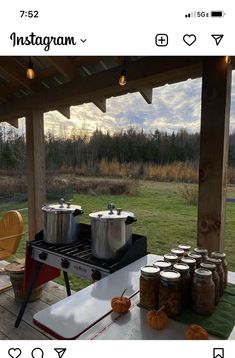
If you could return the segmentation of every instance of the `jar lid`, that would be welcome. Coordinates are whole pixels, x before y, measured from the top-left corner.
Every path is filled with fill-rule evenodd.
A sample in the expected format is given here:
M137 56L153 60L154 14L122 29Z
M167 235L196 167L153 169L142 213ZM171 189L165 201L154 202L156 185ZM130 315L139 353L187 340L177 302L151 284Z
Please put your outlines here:
M158 260L154 262L153 265L154 267L165 268L169 268L171 267L171 263L166 261L160 260Z
M195 260L203 258L202 257L202 255L198 253L194 252L190 252L192 253L188 254L188 257L192 258L196 259Z
M171 253L172 253L178 256L179 255L184 255L184 250L179 248L173 248L172 250L171 248Z
M204 262L200 264L200 267L206 269L210 270L211 271L217 270L216 269L216 265L213 263L208 262Z
M184 273L189 271L189 266L187 264L183 263L177 263L173 265L173 268L181 273L181 272Z
M213 263L216 265L220 265L222 262L222 260L218 258L216 258L208 257L207 260L208 262Z
M157 276L159 274L160 270L160 269L161 268L150 265L146 265L141 268L141 274L145 275L143 276L153 277Z
M196 260L194 258L188 257L183 257L181 260L182 263L185 263L189 265L192 264L196 264Z
M214 258L222 259L226 258L226 254L218 251L215 251L211 253L211 257Z
M176 255L172 253L167 253L169 254L165 254L164 257L166 260L177 260L178 259L177 255Z
M210 270L202 268L199 268L195 270L195 275L200 277L209 278L213 275L212 274Z
M179 281L181 276L180 273L175 270L164 270L160 272L160 275L161 279L165 280L166 281Z
M194 249L194 252L202 255L207 255L208 254L208 250L207 249L200 247L198 247Z
M179 248L185 251L189 251L191 248L191 246L186 244L179 244L178 247Z

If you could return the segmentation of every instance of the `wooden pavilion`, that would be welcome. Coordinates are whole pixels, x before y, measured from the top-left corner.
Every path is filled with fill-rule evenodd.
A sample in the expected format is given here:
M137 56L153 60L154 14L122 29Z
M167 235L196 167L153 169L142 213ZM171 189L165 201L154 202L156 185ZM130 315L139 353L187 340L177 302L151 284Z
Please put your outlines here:
M223 250L224 242L225 207L226 193L226 178L228 151L230 107L231 93L231 71L235 64L233 59L226 57L127 57L124 61L123 57L31 57L37 77L33 80L27 79L26 74L29 57L0 57L0 123L5 121L14 126L18 127L18 118L26 116L26 138L28 193L29 223L29 236L32 240L35 234L42 229L43 223L41 208L45 202L45 172L43 114L52 110L56 110L63 114L66 118L70 118L70 106L80 105L84 103L93 102L102 112L106 112L106 99L114 96L118 96L133 92L140 92L148 104L152 104L152 89L156 87L202 77L201 118L201 130L199 180L198 227L197 239L198 245L205 247L209 250ZM124 62L128 81L125 86L119 86L119 78Z

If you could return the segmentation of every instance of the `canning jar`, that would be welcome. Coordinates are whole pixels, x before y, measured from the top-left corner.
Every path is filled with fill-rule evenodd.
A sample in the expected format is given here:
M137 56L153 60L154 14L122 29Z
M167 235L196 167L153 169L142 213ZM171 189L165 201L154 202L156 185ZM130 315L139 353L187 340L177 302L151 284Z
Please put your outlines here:
M155 267L159 267L160 269L160 271L167 269L171 269L172 266L171 263L163 260L158 260L154 262L153 265Z
M159 283L159 278L160 268L149 265L141 267L140 286L140 305L145 308L149 310L158 308Z
M168 253L163 256L164 257L164 261L170 262L172 265L176 263L178 259L177 255L170 253Z
M179 248L183 250L184 250L184 256L187 256L189 254L191 247L190 245L186 244L179 244L178 247Z
M215 305L217 305L219 301L220 297L220 279L216 269L216 265L212 263L206 262L206 263L204 262L200 264L201 268L210 270L212 273L212 278L215 285Z
M211 253L211 257L214 258L221 259L222 261L222 265L224 272L224 288L228 287L227 286L228 278L228 266L226 258L226 254L221 252L216 251Z
M212 279L212 274L210 270L201 268L199 268L195 270L195 276L192 283L192 306L194 311L199 314L206 315L212 314L214 310L215 306L215 285Z
M202 257L202 262L206 262L208 257L208 250L204 248L198 247L194 249L194 252L201 255Z
M171 317L176 315L180 313L182 306L181 283L181 277L180 273L175 270L164 270L160 272L159 298L159 307L165 306L165 311L167 315Z
M201 254L199 254L195 252L191 252L188 256L188 257L193 258L196 260L196 268L200 268L200 263L202 262L202 258Z
M194 272L196 268L196 260L194 258L188 257L183 257L181 260L181 262L187 264L189 266L191 278L192 280L194 277Z
M224 295L223 294L224 288L224 272L222 264L222 260L221 259L213 258L209 257L211 258L208 258L207 262L214 263L216 265L216 269L220 279L220 296Z
M182 260L181 259L184 255L184 250L179 248L173 248L172 250L171 248L171 253L177 256L178 259L176 260L178 261Z
M173 268L181 274L181 283L182 301L182 307L188 307L191 302L191 279L189 266L186 264L181 262L179 263L174 264Z

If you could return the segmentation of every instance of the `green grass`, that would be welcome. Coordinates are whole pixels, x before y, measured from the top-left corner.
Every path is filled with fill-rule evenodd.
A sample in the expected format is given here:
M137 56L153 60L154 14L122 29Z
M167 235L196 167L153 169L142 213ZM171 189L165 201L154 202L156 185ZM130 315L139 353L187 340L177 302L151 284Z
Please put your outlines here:
M182 198L179 193L179 188L182 184L170 183L159 183L146 181L140 183L139 193L135 196L109 196L75 195L73 199L73 204L78 204L82 206L85 212L82 218L82 222L89 223L89 213L93 211L104 210L109 202L115 203L116 207L122 207L123 209L133 211L139 220L133 225L133 232L136 233L146 235L148 239L148 251L152 253L161 254L168 252L173 247L181 243L188 243L194 247L196 246L197 210L196 206L188 205ZM235 271L235 242L234 238L235 228L235 203L227 203L227 210L225 232L225 250L227 254L229 265L229 269ZM2 200L0 202L0 214L11 209L17 209L27 207L26 203L7 202ZM70 279L72 284L73 289L78 290L91 282L84 280L70 275ZM228 197L235 197L235 186L229 186L228 191ZM18 251L17 256L24 257L24 242L22 242ZM24 218L27 231L27 211L21 211ZM64 282L60 278L58 282Z

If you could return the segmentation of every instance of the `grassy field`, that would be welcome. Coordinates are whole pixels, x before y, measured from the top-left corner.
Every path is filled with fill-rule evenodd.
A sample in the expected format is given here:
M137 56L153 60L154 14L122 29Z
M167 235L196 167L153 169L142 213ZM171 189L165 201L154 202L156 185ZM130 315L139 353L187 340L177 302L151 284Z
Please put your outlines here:
M81 205L85 212L82 218L82 222L89 223L89 213L93 211L104 210L109 202L113 202L118 207L132 211L136 214L138 221L133 226L133 232L140 234L146 235L148 239L148 251L152 253L161 254L168 252L173 247L180 243L188 243L195 247L196 243L197 207L192 205L187 204L180 194L180 189L185 184L165 183L142 181L140 185L137 196L115 196L101 195L97 196L93 195L75 195L72 203ZM235 229L235 203L227 203L227 211L225 231L225 250L227 253L230 270L235 271L235 241L234 237ZM27 202L18 203L11 201L2 200L0 202L0 215L7 210L16 209L23 209L21 212L25 221L25 229L27 232L27 213ZM73 289L78 290L91 282L71 276L71 280ZM24 253L25 241L27 236L26 234L17 253L17 257L23 257ZM235 186L230 185L228 188L228 197L235 197Z

